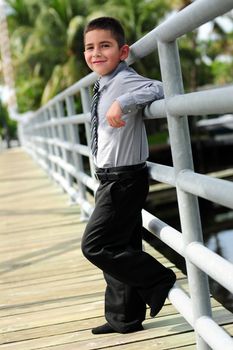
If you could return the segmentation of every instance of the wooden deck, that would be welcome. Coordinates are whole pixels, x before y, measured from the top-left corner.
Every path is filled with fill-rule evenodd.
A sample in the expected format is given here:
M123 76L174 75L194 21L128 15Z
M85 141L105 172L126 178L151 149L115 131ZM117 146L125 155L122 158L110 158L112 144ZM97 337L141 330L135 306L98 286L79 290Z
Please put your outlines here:
M146 330L126 335L116 334L93 336L90 329L104 322L103 311L103 295L105 287L101 272L90 264L82 255L80 249L80 241L86 223L80 222L78 206L70 206L68 198L59 188L48 179L46 175L33 161L28 155L18 148L0 154L0 300L0 350L8 349L17 350L41 349L52 350L72 350L107 349L117 350L176 349L188 350L195 349L195 339L191 328L168 301L158 316L154 320L148 317L144 324ZM215 318L233 335L233 317L231 313L224 310L214 299L213 302ZM146 249L167 266L172 266L168 261L146 244ZM186 280L182 273L173 266L178 278L178 283L186 289Z

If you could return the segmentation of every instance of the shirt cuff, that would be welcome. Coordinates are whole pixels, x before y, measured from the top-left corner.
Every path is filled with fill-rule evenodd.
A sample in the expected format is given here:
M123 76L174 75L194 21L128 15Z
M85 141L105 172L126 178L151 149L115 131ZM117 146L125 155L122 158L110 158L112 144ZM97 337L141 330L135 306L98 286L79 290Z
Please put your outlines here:
M135 112L138 108L132 96L132 94L128 93L125 94L120 96L115 99L119 102L123 114L129 114L127 113Z

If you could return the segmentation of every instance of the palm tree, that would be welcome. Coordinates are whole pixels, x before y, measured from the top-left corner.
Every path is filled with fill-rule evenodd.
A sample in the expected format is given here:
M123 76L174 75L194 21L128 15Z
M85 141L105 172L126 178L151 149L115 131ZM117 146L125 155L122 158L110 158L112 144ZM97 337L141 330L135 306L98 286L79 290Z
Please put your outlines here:
M9 23L12 30L11 40L15 67L17 74L17 79L16 83L18 87L18 101L21 112L30 109L37 108L41 102L45 103L50 98L66 87L72 84L86 74L87 70L86 66L80 54L83 50L81 48L83 27L85 23L85 17L87 9L91 1L84 2L80 0L50 0L46 2L40 2L33 0L7 0L12 9L12 13L9 17ZM30 82L28 78L30 75Z

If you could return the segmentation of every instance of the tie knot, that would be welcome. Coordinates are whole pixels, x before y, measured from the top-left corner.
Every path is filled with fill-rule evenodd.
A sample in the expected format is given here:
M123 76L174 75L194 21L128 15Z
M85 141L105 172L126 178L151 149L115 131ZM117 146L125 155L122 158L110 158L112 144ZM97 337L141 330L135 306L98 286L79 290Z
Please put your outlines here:
M99 79L95 82L93 90L94 93L97 93L99 90L100 84Z

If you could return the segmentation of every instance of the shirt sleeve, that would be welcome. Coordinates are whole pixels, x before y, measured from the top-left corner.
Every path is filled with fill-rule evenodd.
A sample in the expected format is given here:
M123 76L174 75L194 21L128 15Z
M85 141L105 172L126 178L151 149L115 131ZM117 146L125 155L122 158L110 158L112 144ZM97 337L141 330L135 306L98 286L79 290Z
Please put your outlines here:
M147 105L153 101L161 99L164 97L163 89L161 81L152 80L141 76L137 74L130 74L130 75L122 77L122 86L124 91L128 91L116 98L119 103L124 114L127 114L143 108Z

